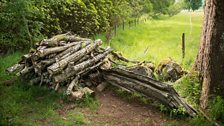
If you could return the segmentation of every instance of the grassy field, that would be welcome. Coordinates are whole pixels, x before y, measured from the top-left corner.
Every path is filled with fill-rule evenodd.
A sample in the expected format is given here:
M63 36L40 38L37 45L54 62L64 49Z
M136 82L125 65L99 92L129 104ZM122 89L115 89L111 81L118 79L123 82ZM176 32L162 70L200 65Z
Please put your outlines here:
M183 32L186 33L186 57L183 64L186 69L189 69L193 63L197 52L199 42L202 20L202 13L190 13L180 14L173 17L162 17L156 20L148 20L147 22L139 24L135 27L127 28L123 31L122 29L118 29L118 35L111 40L111 47L120 52L125 56L134 60L149 60L154 62L157 64L163 59L170 57L180 63L182 62L181 55L181 36ZM0 56L0 125L48 125L76 125L89 124L88 120L76 109L67 115L67 120L62 119L56 111L65 105L67 101L63 94L59 94L42 87L27 86L27 82L19 80L9 86L2 84L3 81L12 79L15 76L8 75L5 71L6 68L17 62L20 56L24 53L20 52L4 56ZM97 105L97 101L87 98L82 102L76 105L80 104L95 108ZM190 16L192 16L192 33L190 30ZM99 35L98 38L104 38L103 35Z
M117 35L112 39L111 44L112 48L121 53L126 57L135 60L144 60L151 61L157 64L162 60L167 58L171 58L182 64L186 69L190 68L194 62L197 52L199 44L201 31L202 27L202 23L203 13L201 12L195 12L193 13L182 13L172 17L161 17L156 20L148 20L147 22L138 24L138 26L129 28L127 27L124 31L120 28ZM186 39L186 57L182 62L182 58L181 41L182 33L185 33ZM190 24L190 16L192 21L192 27ZM104 38L101 34L98 38ZM104 45L109 45L108 43Z

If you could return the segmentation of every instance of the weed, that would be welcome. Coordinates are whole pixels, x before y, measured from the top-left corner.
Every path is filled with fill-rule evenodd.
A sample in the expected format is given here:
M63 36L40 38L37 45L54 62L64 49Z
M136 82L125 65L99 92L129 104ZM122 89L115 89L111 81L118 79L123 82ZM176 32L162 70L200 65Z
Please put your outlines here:
M214 126L214 124L215 122L221 124L219 125L224 126L224 99L222 97L218 96L209 104L208 115L212 122L209 121L203 117L199 116L194 117L191 121L190 121L192 125L199 126Z
M78 103L80 107L87 107L94 111L96 111L97 110L99 106L99 102L98 99L97 99L94 97L88 94L86 95L85 95L83 99Z
M212 102L210 106L211 106L209 110L209 114L213 121L218 121L224 125L224 100L221 96L217 96Z
M168 112L169 110L165 105L161 104L159 104L159 108L161 112Z
M83 114L84 113L79 112L79 110L77 109L73 109L75 110L69 111L69 113L67 115L67 121L68 119L72 126L73 125L79 125L77 126L85 125L89 125L90 124L89 120L87 120Z

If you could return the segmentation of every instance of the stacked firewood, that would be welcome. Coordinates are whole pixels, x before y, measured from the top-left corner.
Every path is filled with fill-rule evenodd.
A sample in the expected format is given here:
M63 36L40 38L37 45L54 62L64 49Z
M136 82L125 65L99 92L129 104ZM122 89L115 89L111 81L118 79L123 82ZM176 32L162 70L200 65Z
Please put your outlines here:
M18 63L7 69L8 72L15 73L19 76L29 79L31 84L45 85L57 91L62 90L68 95L72 96L72 98L79 99L83 96L88 93L90 94L95 92L88 87L96 87L97 90L101 91L109 84L113 85L131 92L137 92L147 97L157 100L171 108L177 108L181 107L185 109L189 115L193 115L197 112L192 107L185 102L183 100L177 93L172 86L153 79L155 66L150 62L146 62L132 61L124 57L120 54L113 52L110 47L104 48L100 47L102 40L92 40L67 33L55 36L49 39L46 39L36 44L36 49L32 49L28 54L24 55ZM122 62L128 62L134 65L130 66Z
M61 86L67 87L66 93L69 95L75 94L79 95L73 97L80 97L85 93L92 93L93 91L86 87L81 89L77 85L80 78L104 64L104 60L108 54L113 50L109 47L104 49L98 47L102 44L101 40L92 41L91 39L83 38L75 35L71 35L70 33L58 35L49 39L45 39L42 41L36 44L36 49L32 49L28 54L22 56L21 61L13 66L6 70L11 73L15 73L19 76L24 77L30 79L30 84L37 84L42 85L44 84L58 91ZM79 89L79 93L75 92L74 93L73 89L76 85L76 92L78 87Z

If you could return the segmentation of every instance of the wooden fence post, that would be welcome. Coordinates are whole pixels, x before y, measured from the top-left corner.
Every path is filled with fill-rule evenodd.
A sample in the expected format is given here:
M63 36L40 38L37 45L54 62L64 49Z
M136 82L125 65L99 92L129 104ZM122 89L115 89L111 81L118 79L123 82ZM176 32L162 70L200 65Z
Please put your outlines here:
M184 60L185 56L185 33L182 33L182 57Z

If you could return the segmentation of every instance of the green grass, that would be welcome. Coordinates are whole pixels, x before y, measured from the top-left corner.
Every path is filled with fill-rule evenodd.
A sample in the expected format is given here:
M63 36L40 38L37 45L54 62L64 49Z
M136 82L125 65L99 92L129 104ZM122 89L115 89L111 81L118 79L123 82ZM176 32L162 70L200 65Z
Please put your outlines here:
M55 110L62 109L65 105L70 104L67 99L65 95L51 90L46 87L33 86L29 86L27 81L20 79L13 75L9 75L9 74L5 72L5 69L12 65L16 63L24 53L22 52L17 52L5 55L0 57L0 116L0 126L3 125L3 126L7 125L14 126L26 126L47 125L51 126L60 125L86 125L90 123L86 120L83 114L80 114L78 109L71 110L73 112L65 113L68 119L64 120L60 114ZM70 103L78 106L84 105L91 108L96 109L98 103L95 99L95 101L89 97L85 97L82 101L76 103ZM11 84L7 85L2 82L6 80L14 80L15 82Z
M190 69L195 59L199 45L201 29L202 29L202 19L203 15L202 12L195 12L193 13L182 13L172 17L161 17L155 20L148 20L147 22L138 24L137 27L133 27L129 28L127 27L123 31L121 27L118 31L118 34L112 39L111 44L112 48L117 51L122 53L126 57L135 60L145 60L154 62L156 65L162 60L170 57L178 62L178 63L182 63L182 59L181 40L182 33L185 33L186 39L186 56L184 62L183 60L183 65L186 69ZM192 17L192 32L190 29L190 17ZM96 37L99 38L104 38L103 34ZM109 45L108 43L104 45ZM148 52L147 50L148 47Z
M0 81L3 80L11 79L12 76L8 74L5 72L6 68L10 67L11 66L17 62L18 62L18 61L23 54L22 52L18 52L14 53L2 56L0 54Z

